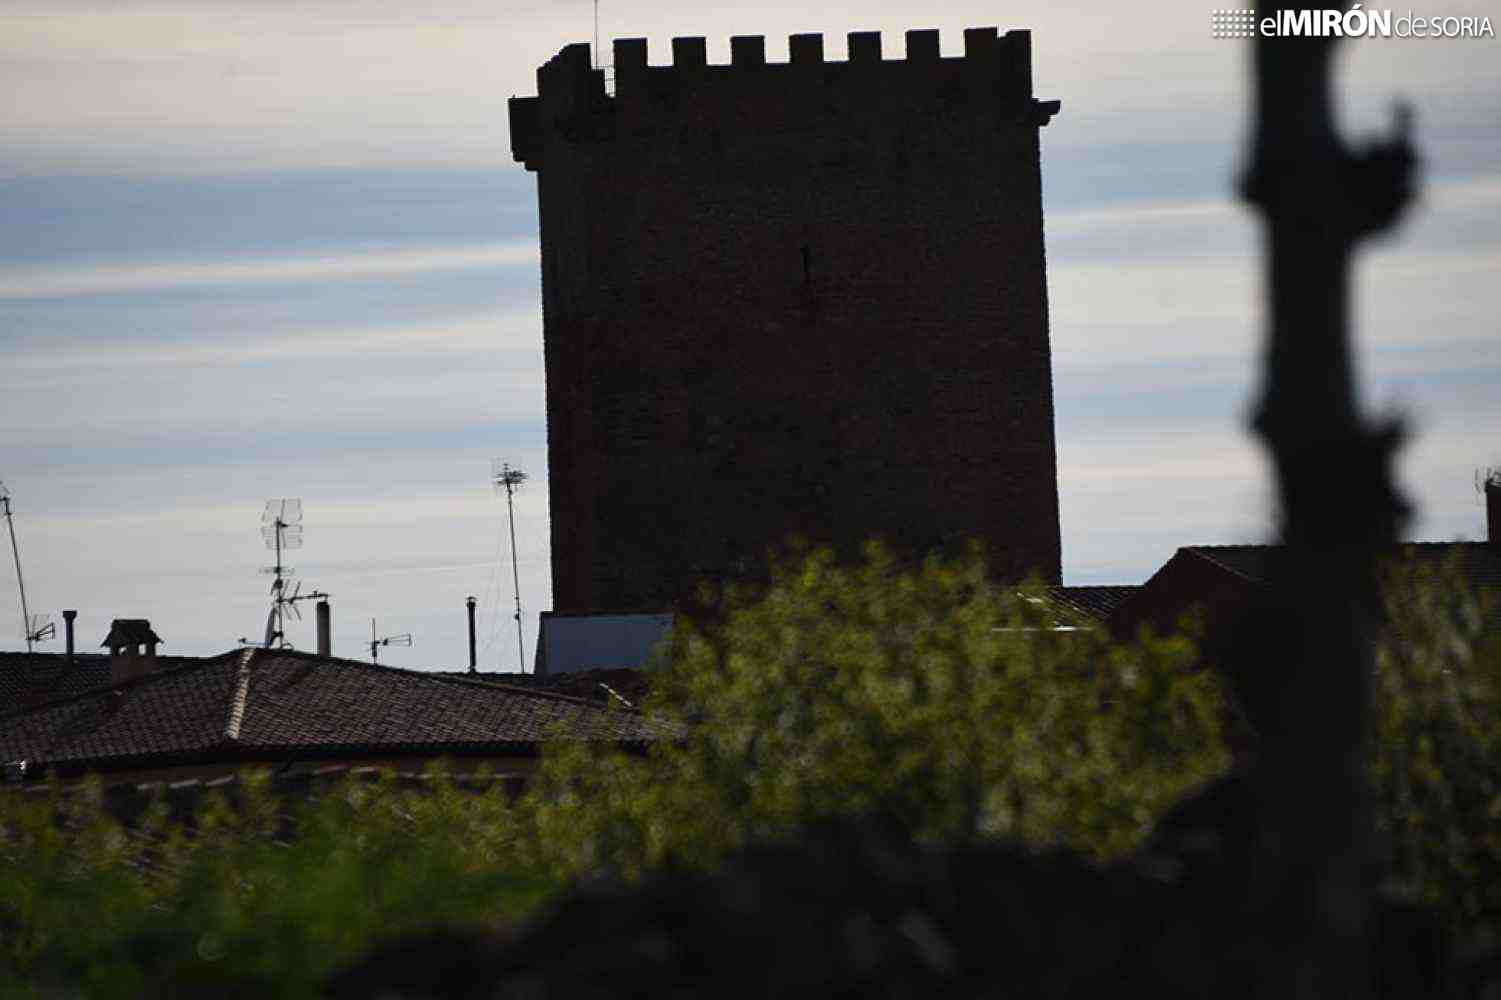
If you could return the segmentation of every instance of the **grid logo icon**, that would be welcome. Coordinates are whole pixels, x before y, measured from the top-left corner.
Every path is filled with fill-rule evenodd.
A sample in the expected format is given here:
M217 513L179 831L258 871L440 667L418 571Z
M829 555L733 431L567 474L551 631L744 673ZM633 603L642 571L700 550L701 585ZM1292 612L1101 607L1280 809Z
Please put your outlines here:
M1256 26L1256 11L1252 9L1216 9L1211 12L1212 36L1216 38L1248 38L1255 36Z

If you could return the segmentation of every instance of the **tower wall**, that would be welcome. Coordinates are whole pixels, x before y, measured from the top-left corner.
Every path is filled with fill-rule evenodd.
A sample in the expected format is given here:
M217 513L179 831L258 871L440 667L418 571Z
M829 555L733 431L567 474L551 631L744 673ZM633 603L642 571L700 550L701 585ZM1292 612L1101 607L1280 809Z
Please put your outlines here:
M848 62L825 61L821 35L792 35L789 64L767 64L760 38L733 38L731 66L707 65L703 38L674 39L672 66L649 66L645 40L615 41L613 95L585 45L569 45L538 71L538 97L511 100L512 151L539 181L555 609L560 612L663 610L687 594L697 580L753 573L766 551L794 534L847 551L875 536L912 555L982 538L998 574L1059 580L1060 552L1037 130L1059 106L1032 99L1029 33L971 29L961 58L940 58L937 32L908 32L905 59L883 59L879 34L851 34Z

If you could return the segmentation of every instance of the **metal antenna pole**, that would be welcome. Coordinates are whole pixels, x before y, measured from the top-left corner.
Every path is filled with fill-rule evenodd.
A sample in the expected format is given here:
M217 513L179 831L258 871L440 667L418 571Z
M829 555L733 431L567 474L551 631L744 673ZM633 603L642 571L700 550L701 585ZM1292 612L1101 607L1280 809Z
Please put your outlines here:
M274 566L261 570L275 575L271 589L272 603L268 617L264 648L290 648L285 638L286 609L292 599L287 596L286 577L296 571L282 564L284 550L301 548L303 540L302 509L301 499L282 498L267 501L262 517L262 534L267 547L273 549L275 556Z
M513 583L515 603L515 616L518 645L518 662L520 671L525 674L525 661L522 619L522 609L519 594L519 574L514 517L513 490L511 479L507 477L507 494L513 569Z
M599 54L599 0L594 0L593 8L594 14L594 24L593 47L592 51L594 64L592 68L598 69L600 65Z
M282 546L283 534L286 524L278 517L274 523L275 557L273 590L275 597L273 605L276 621L276 637L279 642L285 636L285 627L282 606L283 585Z
M0 501L4 506L4 515L7 522L14 560L23 615L23 633L25 637L28 653L33 651L32 626L26 599L23 577L14 528L9 494L0 483Z
M376 621L373 617L371 621L372 638L370 644L372 663L378 664L378 649L382 646L395 646L412 647L413 639L410 633L377 638Z
M506 462L492 463L492 481L497 489L504 487L507 499L513 569L513 581L515 605L514 617L516 622L518 649L518 667L521 672L525 673L525 660L522 619L522 608L519 591L519 572L514 515L514 490L527 480L527 474L518 469L512 469Z

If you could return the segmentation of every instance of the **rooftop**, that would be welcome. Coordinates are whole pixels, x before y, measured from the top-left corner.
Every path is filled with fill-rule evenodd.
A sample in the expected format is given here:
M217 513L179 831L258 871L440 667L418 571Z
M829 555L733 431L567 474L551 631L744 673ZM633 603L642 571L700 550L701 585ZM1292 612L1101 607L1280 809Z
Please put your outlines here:
M308 757L347 757L534 752L542 741L574 738L636 745L675 735L673 728L634 711L553 692L297 652L252 648L173 666L109 687L97 687L0 714L0 760L28 760L28 774L52 767L67 771Z

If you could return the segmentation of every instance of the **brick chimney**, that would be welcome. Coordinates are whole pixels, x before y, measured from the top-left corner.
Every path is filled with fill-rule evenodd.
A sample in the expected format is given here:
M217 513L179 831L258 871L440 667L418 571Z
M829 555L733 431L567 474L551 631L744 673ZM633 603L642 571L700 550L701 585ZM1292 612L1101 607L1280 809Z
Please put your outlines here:
M1501 545L1501 474L1494 473L1486 477L1484 484L1484 491L1487 514L1488 541L1494 545Z
M110 648L110 683L115 684L148 674L156 668L156 647L162 641L151 628L148 619L114 619L109 633L101 645Z

